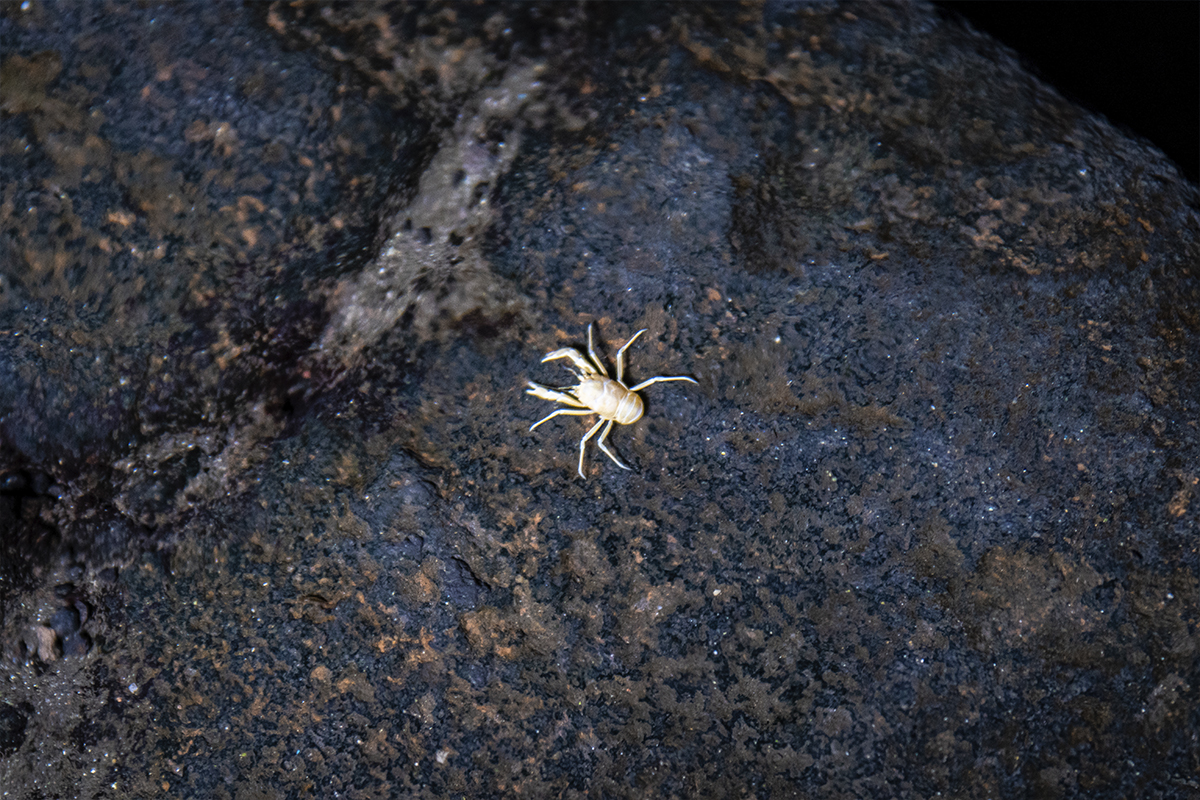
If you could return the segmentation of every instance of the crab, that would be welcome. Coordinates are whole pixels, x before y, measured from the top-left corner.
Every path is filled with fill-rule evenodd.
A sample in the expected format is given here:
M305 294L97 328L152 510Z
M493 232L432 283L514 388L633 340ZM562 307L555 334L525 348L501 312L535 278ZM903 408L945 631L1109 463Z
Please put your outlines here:
M531 426L530 431L553 418L562 415L577 416L598 415L599 419L580 440L578 475L586 480L583 467L587 442L604 426L597 442L600 449L620 468L630 470L605 443L614 423L626 425L636 422L644 413L643 401L637 392L655 383L670 381L686 381L697 384L693 378L685 376L655 376L629 388L623 381L624 353L646 329L639 330L616 352L616 378L610 378L604 363L596 353L593 343L593 325L588 325L588 352L591 362L575 348L564 348L548 353L541 363L564 358L571 360L578 381L577 385L555 389L533 382L528 383L527 394L546 400L565 404L571 408L559 408Z

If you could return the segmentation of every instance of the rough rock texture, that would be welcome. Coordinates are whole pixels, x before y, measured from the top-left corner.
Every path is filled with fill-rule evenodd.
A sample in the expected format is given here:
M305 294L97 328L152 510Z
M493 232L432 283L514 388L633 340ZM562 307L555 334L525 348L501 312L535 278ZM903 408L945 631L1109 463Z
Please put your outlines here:
M1155 150L1083 112L1022 71L1006 50L919 5L103 5L5 4L0 21L0 659L0 797L757 797L1194 797L1200 790L1200 548L1200 194ZM528 432L551 409L522 388L571 380L546 351L584 344L592 322L607 358L639 328L648 330L626 354L630 378L688 374L700 381L649 387L645 418L610 437L631 473L589 448L586 481L574 474L583 421L567 416Z

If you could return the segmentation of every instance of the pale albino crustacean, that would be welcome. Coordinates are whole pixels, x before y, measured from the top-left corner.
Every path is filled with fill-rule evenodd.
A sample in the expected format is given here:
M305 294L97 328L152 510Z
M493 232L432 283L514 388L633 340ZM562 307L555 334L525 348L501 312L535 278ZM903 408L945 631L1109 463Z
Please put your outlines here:
M610 378L603 362L594 349L591 324L588 328L588 351L591 363L576 348L563 348L549 353L542 359L542 363L567 357L574 366L578 385L554 389L529 381L528 394L547 400L562 403L572 407L558 409L532 425L530 431L558 415L582 416L595 414L601 417L581 439L578 472L581 477L586 479L583 469L586 443L601 427L605 426L597 442L601 450L622 469L630 469L607 446L606 439L614 423L628 425L640 419L644 410L643 402L637 392L657 382L681 380L698 383L688 376L656 376L629 388L623 381L623 353L646 329L638 331L616 353L616 379Z

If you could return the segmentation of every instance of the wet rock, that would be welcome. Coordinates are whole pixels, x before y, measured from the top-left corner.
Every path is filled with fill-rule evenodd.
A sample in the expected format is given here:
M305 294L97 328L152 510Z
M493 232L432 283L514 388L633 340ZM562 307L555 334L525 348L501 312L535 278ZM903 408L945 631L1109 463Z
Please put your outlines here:
M24 742L26 729L28 722L29 710L20 708L3 701L0 705L0 757L10 756L18 750Z
M77 632L64 637L62 641L61 646L64 658L81 658L87 655L92 646L91 639L86 633Z
M51 619L50 626L59 637L65 638L78 632L80 627L80 614L73 608L64 608L58 610Z
M5 242L25 260L6 283L3 347L5 474L27 471L0 500L22 554L43 540L50 553L0 596L13 699L49 709L12 781L48 795L100 796L118 779L131 796L371 791L446 796L1003 796L1188 797L1198 610L1196 530L1200 346L1197 193L1160 154L1061 98L997 45L918 6L287 6L122 9L100 32L70 8L59 25L26 17L6 73L7 150L22 155ZM521 393L547 351L578 345L592 323L602 358L643 327L630 376L691 374L700 384L654 386L643 419L612 434L629 472L598 457L574 475L586 420L566 417L528 434L543 409ZM29 491L35 469L51 477L42 493Z
M403 504L419 506L427 506L435 495L436 489L427 481L416 480L406 484L397 491L397 497Z
M31 481L30 476L26 472L18 470L13 470L0 475L0 492L7 494L21 494L31 490Z

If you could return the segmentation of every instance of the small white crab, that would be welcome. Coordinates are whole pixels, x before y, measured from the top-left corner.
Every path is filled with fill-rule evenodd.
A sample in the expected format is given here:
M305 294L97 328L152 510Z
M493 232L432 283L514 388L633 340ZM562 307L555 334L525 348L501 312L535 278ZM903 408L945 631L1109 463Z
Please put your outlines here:
M577 386L554 389L529 381L528 394L544 399L569 405L573 408L560 408L531 426L530 431L558 415L598 415L601 419L581 438L578 474L585 479L583 465L587 441L607 422L598 440L599 448L621 468L629 470L606 445L606 439L614 423L626 425L637 421L644 413L643 401L636 392L657 382L681 380L698 383L688 376L654 377L628 388L623 381L623 356L625 351L646 329L638 331L616 353L616 379L610 378L603 362L593 347L592 325L588 325L588 352L591 358L591 363L576 348L564 348L548 353L541 363L566 357L573 363L578 382Z

